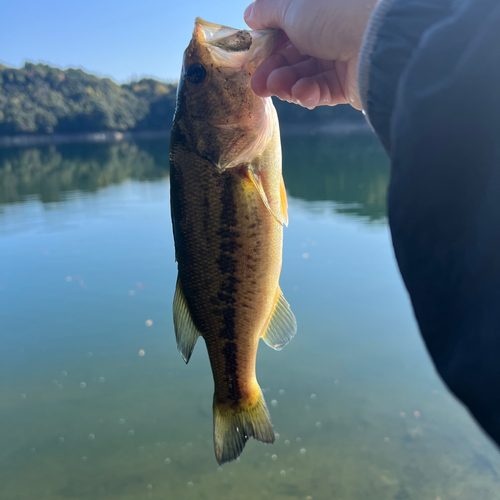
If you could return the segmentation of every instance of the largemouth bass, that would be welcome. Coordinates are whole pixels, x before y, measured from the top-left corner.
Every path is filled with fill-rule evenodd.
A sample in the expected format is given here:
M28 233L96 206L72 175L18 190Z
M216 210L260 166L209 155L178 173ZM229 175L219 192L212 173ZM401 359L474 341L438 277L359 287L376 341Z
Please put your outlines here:
M274 349L281 349L296 333L295 318L279 287L282 258L283 225L287 224L287 199L282 177L279 126L275 109L270 98L264 99L255 95L250 86L250 79L256 67L271 54L279 36L277 30L245 31L207 23L197 18L191 42L185 52L177 96L170 151L171 207L178 274L173 310L178 349L187 364L199 336L205 339L214 379L214 444L217 461L221 464L234 460L240 455L249 436L267 444L274 442L275 436L269 413L255 374L256 356L260 337Z

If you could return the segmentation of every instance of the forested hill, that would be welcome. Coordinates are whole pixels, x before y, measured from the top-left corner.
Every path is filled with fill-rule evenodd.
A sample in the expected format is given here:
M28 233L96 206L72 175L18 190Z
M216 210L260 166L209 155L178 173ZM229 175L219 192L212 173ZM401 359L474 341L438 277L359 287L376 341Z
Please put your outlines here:
M168 130L171 125L175 102L176 85L164 83L147 78L120 85L107 78L100 78L78 69L63 70L42 64L25 63L23 68L11 68L0 64L0 136L22 134L57 134L118 130ZM275 102L282 123L326 123L336 120L362 121L362 115L349 106L325 107L311 111L277 100Z

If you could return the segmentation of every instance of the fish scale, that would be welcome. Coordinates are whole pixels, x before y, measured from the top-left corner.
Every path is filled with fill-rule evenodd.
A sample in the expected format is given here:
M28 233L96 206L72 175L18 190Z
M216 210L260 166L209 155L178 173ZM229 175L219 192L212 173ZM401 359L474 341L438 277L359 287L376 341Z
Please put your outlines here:
M205 340L213 369L216 394L226 403L226 374L231 373L235 380L240 379L238 393L250 395L258 343L263 327L271 312L278 284L282 245L282 227L266 209L252 183L235 168L221 174L204 160L189 152L173 150L171 167L172 198L176 205L173 211L178 216L175 223L179 228L176 235L176 249L180 281L194 324ZM239 357L235 355L236 349L228 350L227 341L245 343ZM178 163L190 166L186 169L178 168ZM230 361L224 353L232 352ZM228 362L233 367L231 372L228 368ZM173 132L172 141L177 136Z

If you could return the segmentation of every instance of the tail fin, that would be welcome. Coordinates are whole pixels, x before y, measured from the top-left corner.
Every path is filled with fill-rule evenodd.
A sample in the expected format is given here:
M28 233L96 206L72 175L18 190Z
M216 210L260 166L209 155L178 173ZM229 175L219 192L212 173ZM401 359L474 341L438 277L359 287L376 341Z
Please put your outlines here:
M226 404L218 404L215 398L213 407L214 413L214 442L216 459L220 465L235 460L242 452L247 440L251 437L264 443L270 444L274 442L275 438L274 430L266 404L260 388L258 388L259 395L255 402L250 405L246 404L238 406L229 406Z

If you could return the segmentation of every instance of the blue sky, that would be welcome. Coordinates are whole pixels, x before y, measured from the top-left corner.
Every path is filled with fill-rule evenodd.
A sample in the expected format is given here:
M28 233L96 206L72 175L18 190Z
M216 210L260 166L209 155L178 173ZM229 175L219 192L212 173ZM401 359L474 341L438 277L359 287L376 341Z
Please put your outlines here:
M209 21L240 28L244 26L243 13L250 0L217 0L211 2L196 0L0 0L0 62L10 66L19 67L27 60L36 62L41 61L60 67L80 67L92 73L110 77L119 82L127 81L133 76L151 76L170 81L178 80L182 54L190 39L195 17L199 16Z

